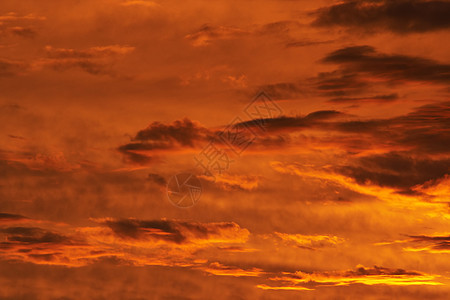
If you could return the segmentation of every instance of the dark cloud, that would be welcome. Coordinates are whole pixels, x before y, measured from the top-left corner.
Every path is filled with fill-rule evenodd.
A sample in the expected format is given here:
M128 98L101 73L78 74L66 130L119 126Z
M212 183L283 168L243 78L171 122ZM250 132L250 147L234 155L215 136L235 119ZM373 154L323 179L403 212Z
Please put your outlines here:
M159 122L154 122L145 129L138 132L132 140L132 142L119 147L118 150L127 156L127 157L131 162L140 163L148 163L150 159L149 155L142 154L141 152L157 150L169 150L185 148L195 148L200 144L212 139L214 137L214 133L201 125L188 119L174 121L172 124L163 124Z
M238 225L232 222L212 223L204 223L190 222L171 220L152 220L148 221L144 220L128 219L123 219L119 220L107 220L103 222L114 231L114 233L123 238L140 239L146 239L150 238L159 240L163 240L179 244L184 243L189 243L191 238L203 239L207 239L211 236L221 236L224 231L235 231L240 228Z
M146 129L139 131L136 135L134 139L138 141L157 141L166 140L169 142L174 142L184 146L193 146L196 140L204 139L209 133L207 129L203 127L199 124L192 121L188 119L185 119L180 121L176 121L172 124L167 125L159 122L154 122Z
M8 242L12 243L33 244L54 243L59 244L69 242L69 240L66 236L39 228L35 227L8 227L0 229L0 233L5 234Z
M226 26L216 26L208 24L205 24L200 28L191 34L187 34L185 38L191 42L193 46L204 46L209 45L212 41L219 40L232 39L244 36L249 34L249 32L245 30L236 27Z
M398 99L398 94L394 93L393 94L383 95L379 95L364 97L341 97L330 99L329 102L338 103L359 103L364 102L383 103L390 102L394 101Z
M13 61L5 59L0 59L0 77L9 77L17 75L19 75L28 69L28 65L25 63L17 61Z
M13 221L17 220L21 220L28 219L25 217L20 215L14 214L4 213L0 213L0 221L4 221L13 220Z
M67 48L54 48L50 46L45 47L47 58L40 60L40 64L42 65L58 71L64 71L76 68L80 69L92 75L108 75L112 77L117 77L119 76L113 68L115 62L119 56L127 54L134 51L134 47L117 45L111 45L105 46L92 47L88 49L84 49L80 50Z
M292 28L297 27L299 26L298 22L286 20L285 21L281 21L269 23L262 25L257 31L257 33L264 34L276 34L274 35L286 34L290 32Z
M258 126L262 123L264 123L265 128L270 131L274 131L287 129L292 128L290 129L310 128L319 125L328 120L344 115L343 113L333 110L326 110L320 111L313 112L303 117L291 117L283 116L275 118L259 119L252 120L241 123L238 125Z
M415 241L426 241L443 242L449 242L450 244L450 236L432 236L420 235L418 236L409 236Z
M271 98L275 100L288 99L296 98L302 95L304 92L298 83L284 82L280 82L282 83L267 84L259 87L260 90L264 90Z
M445 175L450 173L450 159L442 159L438 160L414 158L407 154L392 152L387 154L377 155L373 155L359 158L353 166L338 167L338 172L355 179L357 183L362 184L372 183L379 186L395 188L403 192L411 192L411 188L417 185L430 181L435 181Z
M326 27L339 26L362 30L369 32L386 31L386 30L401 34L417 32L423 32L450 28L450 2L446 1L428 1L408 0L392 1L367 0L363 1L348 1L319 9L316 13L316 19L313 23L313 25Z
M36 36L37 34L37 33L33 28L16 26L17 27L13 27L9 28L9 31L13 34L22 37L28 38L32 38Z
M81 50L66 48L55 48L50 46L46 46L45 50L49 58L58 59L83 59L98 58L115 56L117 55L131 53L134 49L134 47L127 46L113 45L108 46L92 47L88 49Z
M307 40L298 40L294 41L291 41L287 42L285 46L288 48L295 47L301 47L312 46L316 45L329 44L334 42L334 40L319 41Z
M110 65L103 63L99 63L87 60L82 59L80 60L67 60L51 61L47 62L47 66L48 66L54 70L59 71L64 71L75 68L78 68L92 75L107 75L116 76L116 73L112 70Z
M402 243L407 243L409 248L419 251L424 251L432 253L450 253L450 236L444 235L410 235L408 240L400 241Z
M341 66L343 70L348 72L350 77L360 73L367 74L388 80L394 83L397 82L402 83L406 80L413 81L429 82L445 84L450 83L450 64L443 64L433 60L419 57L395 54L385 54L377 52L376 49L370 46L354 46L340 49L331 53L324 58L322 62L337 64ZM331 88L335 88L332 84Z
M439 284L435 280L436 276L425 274L420 272L401 269L395 269L375 266L371 268L359 265L353 270L322 272L301 272L289 273L285 272L283 276L272 278L271 279L277 282L278 286L261 285L257 286L264 289L290 289L294 290L313 289L322 287L354 285L354 284L373 285L381 284L384 285L398 285Z
M161 186L165 186L167 183L166 179L162 176L158 174L151 173L148 175L148 179L152 182L156 183L156 184Z
M362 275L366 276L377 275L421 275L421 273L414 271L410 271L402 269L394 269L382 267L374 266L373 268L369 268L361 266L354 270L350 270L344 273L346 277L347 276L358 276Z
M337 71L319 73L317 77L313 78L313 85L320 95L326 96L337 97L341 97L346 95L362 93L369 87L369 84L358 76L356 73L348 70L335 70Z
M449 152L450 146L450 102L442 102L419 107L407 115L385 119L378 119L360 120L335 110L314 112L304 117L290 117L284 116L276 118L246 121L242 124L253 126L264 123L269 134L278 134L278 132L293 133L308 129L338 132L347 136L338 138L331 136L327 139L321 139L322 143L335 143L345 148L346 138L359 141L360 146L367 149L376 148L380 145L396 146L404 148L423 154L444 154ZM371 138L362 144L362 133ZM290 139L294 143L296 139Z

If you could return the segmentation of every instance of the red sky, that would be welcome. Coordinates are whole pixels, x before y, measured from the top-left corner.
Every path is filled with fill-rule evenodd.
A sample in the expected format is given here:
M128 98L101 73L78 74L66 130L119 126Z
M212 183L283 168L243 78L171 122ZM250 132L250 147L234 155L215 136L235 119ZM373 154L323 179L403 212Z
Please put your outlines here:
M269 0L255 1L69 0L23 1L1 0L0 15L0 299L446 299L450 291L450 38L450 1L338 1ZM191 173L201 184L201 195L193 206L183 209L172 204L174 175ZM196 162L210 148L231 161L220 171L211 166L207 175ZM237 132L244 141L238 156L221 137ZM259 97L252 102L262 91L270 112Z

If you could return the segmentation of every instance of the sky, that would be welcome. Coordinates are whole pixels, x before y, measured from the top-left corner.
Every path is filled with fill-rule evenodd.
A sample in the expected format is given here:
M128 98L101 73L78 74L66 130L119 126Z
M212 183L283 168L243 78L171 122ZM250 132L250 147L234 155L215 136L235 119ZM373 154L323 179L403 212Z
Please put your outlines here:
M450 289L450 1L418 0L307 1L303 0L218 0L214 1L132 0L2 0L0 4L0 299L447 299Z

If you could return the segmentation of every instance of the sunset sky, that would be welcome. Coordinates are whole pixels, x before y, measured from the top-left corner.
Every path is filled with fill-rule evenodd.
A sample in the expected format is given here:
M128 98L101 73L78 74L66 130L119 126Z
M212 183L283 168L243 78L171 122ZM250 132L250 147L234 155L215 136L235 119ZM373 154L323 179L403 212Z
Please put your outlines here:
M450 1L376 0L353 1L259 0L154 0L0 0L0 299L448 299L450 290ZM222 167L215 163L204 169L206 154L217 154Z

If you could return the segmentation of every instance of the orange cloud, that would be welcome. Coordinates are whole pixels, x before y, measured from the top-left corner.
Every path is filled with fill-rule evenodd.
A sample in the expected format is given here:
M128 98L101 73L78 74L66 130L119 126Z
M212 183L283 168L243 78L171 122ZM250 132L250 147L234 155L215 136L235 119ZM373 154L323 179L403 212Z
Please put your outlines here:
M240 268L228 266L226 266L217 262L213 262L206 267L200 268L202 270L208 273L209 273L220 276L246 277L258 277L264 274L266 273L262 271L262 269L257 268L253 268L245 270Z
M216 249L229 249L245 244L248 239L249 231L232 222L225 222L205 223L170 220L156 220L146 221L131 219L118 220L114 219L95 219L102 226L92 227L70 227L53 224L52 229L45 227L36 227L46 225L36 220L30 220L18 215L8 214L0 214L0 224L8 225L14 222L21 222L27 225L0 228L0 235L5 239L0 248L0 258L8 260L17 260L40 264L61 265L71 267L76 267L91 264L103 258L116 257L125 264L134 265L166 265L189 266L197 265L205 259L196 255L199 250ZM212 264L210 268L216 267L220 272L220 265Z
M262 285L258 285L259 288L266 289L281 289L303 290L303 285L307 285L307 290L312 287L317 288L321 286L346 286L355 284L372 285L408 286L421 285L430 285L434 286L445 285L437 280L438 276L431 275L413 271L407 271L400 269L392 269L380 267L367 268L360 265L355 270L328 272L317 272L311 273L297 272L293 274L286 274L283 276L270 278L270 280L282 283L281 285L274 286Z
M345 239L336 236L322 235L313 235L291 234L275 232L275 235L282 239L285 242L301 248L314 249L333 246L344 243Z

